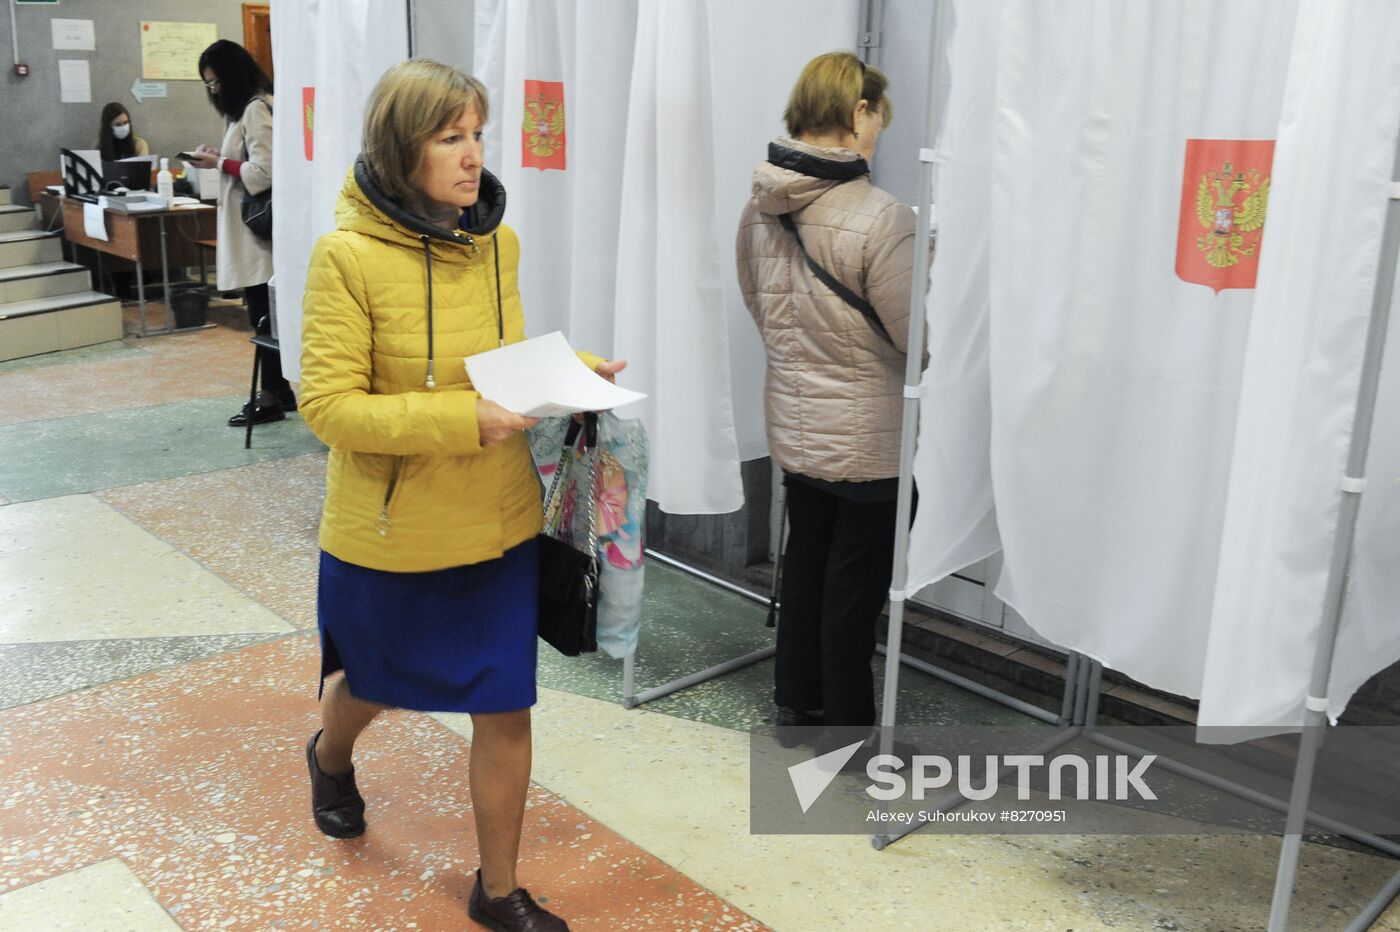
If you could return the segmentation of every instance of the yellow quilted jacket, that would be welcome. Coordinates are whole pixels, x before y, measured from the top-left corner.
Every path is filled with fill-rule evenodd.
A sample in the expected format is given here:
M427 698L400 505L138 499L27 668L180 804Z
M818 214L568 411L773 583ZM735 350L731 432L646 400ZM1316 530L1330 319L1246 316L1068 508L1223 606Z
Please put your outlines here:
M427 571L489 560L538 533L541 521L540 489L522 433L491 449L481 447L476 417L477 399L463 366L463 357L498 347L497 287L502 300L505 343L525 339L517 275L520 241L502 222L506 194L494 177L483 172L480 202L464 215L464 229L448 231L409 214L377 190L361 161L357 161L342 190L336 209L337 230L319 239L311 257L304 300L301 416L330 450L320 547L342 560L369 568L400 572ZM591 367L601 360L580 353Z

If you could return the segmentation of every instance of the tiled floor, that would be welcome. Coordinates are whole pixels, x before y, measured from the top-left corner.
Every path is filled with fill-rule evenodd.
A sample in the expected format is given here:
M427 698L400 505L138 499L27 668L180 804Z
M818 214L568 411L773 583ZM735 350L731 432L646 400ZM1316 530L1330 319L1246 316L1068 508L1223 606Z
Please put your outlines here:
M0 392L25 401L0 411L0 930L325 929L452 929L470 927L464 906L476 853L465 776L471 725L465 716L391 713L369 730L356 758L372 828L362 839L340 843L321 836L308 819L303 746L316 721L315 553L326 453L296 417L257 429L251 452L223 421L240 403L250 362L246 331L225 326L197 333L114 344L0 364ZM746 729L770 715L771 661L628 711L621 706L622 664L600 655L570 659L543 652L535 720L535 763L521 877L580 929L1255 929L1267 915L1278 842L1270 838L914 835L879 853L863 837L750 835ZM761 608L655 564L647 569L646 620L636 669L640 689L771 644ZM1294 928L1338 929L1397 868L1394 861L1337 848L1307 845L1295 901ZM902 721L1015 724L1019 715L911 671L901 677ZM1395 908L1376 927L1400 929Z

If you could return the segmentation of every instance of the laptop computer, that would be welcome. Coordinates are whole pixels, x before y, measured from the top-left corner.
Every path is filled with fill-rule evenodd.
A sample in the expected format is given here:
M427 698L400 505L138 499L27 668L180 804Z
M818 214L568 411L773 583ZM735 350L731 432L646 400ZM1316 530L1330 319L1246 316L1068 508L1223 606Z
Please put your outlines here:
M131 191L150 191L150 162L145 160L119 161L102 160L102 189L110 192L117 184Z

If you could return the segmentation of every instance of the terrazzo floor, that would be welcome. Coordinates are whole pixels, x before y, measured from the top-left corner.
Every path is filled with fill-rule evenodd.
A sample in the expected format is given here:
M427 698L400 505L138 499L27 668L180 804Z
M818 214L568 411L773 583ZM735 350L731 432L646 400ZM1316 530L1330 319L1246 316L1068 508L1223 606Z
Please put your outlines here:
M110 344L0 364L0 392L26 401L0 410L0 930L453 929L473 927L464 910L476 851L464 777L472 730L467 716L389 713L366 733L356 759L372 829L360 839L339 843L317 833L306 810L303 745L316 724L315 533L324 486L325 451L297 417L255 429L252 450L223 421L241 403L251 359L239 311L216 316L222 326L194 333ZM532 786L522 854L521 879L579 929L987 930L1016 929L1259 929L1267 916L1278 842L1269 837L913 835L879 853L863 837L752 835L748 829L748 734L770 717L771 660L627 711L620 703L622 664L600 655L569 659L542 651ZM761 607L655 564L648 568L644 627L636 672L639 690L772 644ZM1394 861L1340 848L1306 844L1294 902L1293 929L1340 929L1398 867ZM1019 715L910 670L901 676L900 719L910 723L1025 724ZM1400 930L1400 908L1393 907L1374 927Z

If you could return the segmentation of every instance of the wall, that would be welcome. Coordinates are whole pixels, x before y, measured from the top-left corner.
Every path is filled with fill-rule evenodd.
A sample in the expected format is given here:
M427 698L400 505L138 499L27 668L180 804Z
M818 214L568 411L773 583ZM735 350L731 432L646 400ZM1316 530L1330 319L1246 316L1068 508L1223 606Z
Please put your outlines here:
M204 143L217 147L222 137L222 120L209 104L202 83L197 79L166 82L168 97L138 103L130 91L133 82L141 77L139 21L215 22L219 37L242 42L242 0L144 0L116 3L111 0L64 0L56 5L19 5L14 8L22 61L30 65L30 77L20 79L12 72L10 16L0 14L0 43L5 61L0 93L0 182L12 185L15 203L28 203L26 172L58 169L58 147L94 148L102 106L111 101L122 102L130 112L136 134L148 140L152 154L173 156L176 151ZM58 59L88 59L91 73L92 103L59 103ZM50 19L92 19L96 33L95 52L53 50Z
M454 66L473 74L475 0L413 0L414 52L416 56L431 58Z
M881 134L872 168L872 177L875 183L906 203L916 204L921 167L917 154L925 144L925 129L929 92L929 50L932 22L932 5L926 0L884 0L880 43L872 62L885 73L890 82L889 93L895 105L895 118L891 127ZM945 44L953 21L950 3L945 2ZM940 96L946 103L946 73L941 81Z

